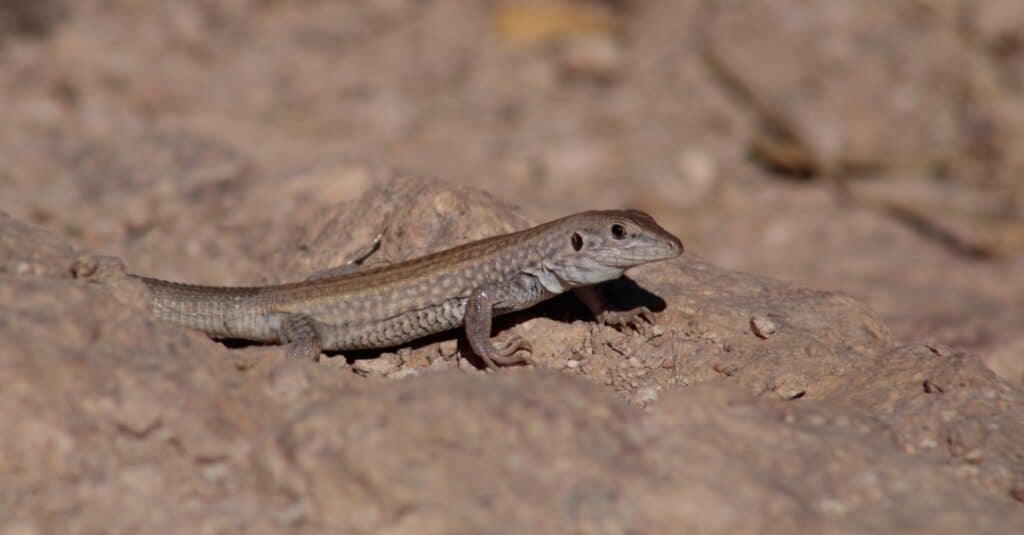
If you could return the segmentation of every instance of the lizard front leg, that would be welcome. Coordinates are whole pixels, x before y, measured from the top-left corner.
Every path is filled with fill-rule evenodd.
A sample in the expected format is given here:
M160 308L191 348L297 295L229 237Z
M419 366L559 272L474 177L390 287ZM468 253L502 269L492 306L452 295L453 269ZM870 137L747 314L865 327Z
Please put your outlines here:
M574 293L587 307L598 321L603 324L612 326L620 330L630 327L641 333L645 330L647 325L654 325L654 315L646 306L641 306L625 311L616 311L608 310L606 300L601 292L595 286L585 286L572 289Z
M493 313L495 302L494 291L482 287L474 289L467 300L464 317L465 329L469 343L472 349L484 362L489 369L494 369L499 365L504 366L518 364L526 364L531 362L528 356L516 355L521 349L529 355L532 351L532 346L528 341L517 335L512 335L505 340L495 344L491 336Z

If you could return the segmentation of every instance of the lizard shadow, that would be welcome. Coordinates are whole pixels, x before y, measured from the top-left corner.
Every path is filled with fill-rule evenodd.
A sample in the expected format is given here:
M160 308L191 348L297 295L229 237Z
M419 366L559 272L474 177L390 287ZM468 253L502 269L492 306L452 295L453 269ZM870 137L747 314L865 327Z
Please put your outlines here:
M594 317L583 303L570 292L565 292L533 307L496 317L493 323L493 333L501 333L531 318L541 317L564 323L571 323L575 321L594 321ZM600 284L596 287L606 298L606 306L611 311L625 311L643 306L654 312L663 311L667 305L664 299L642 287L629 277L624 275L618 279ZM382 353L394 352L399 348L407 348L415 349L451 339L456 336L459 355L468 355L475 367L482 369L487 368L480 358L473 354L463 329L460 327L423 337L408 343L393 347L361 350L331 351L324 352L328 358L344 358L349 366L358 360L378 358ZM262 344L240 339L227 338L218 340L228 348L240 348Z

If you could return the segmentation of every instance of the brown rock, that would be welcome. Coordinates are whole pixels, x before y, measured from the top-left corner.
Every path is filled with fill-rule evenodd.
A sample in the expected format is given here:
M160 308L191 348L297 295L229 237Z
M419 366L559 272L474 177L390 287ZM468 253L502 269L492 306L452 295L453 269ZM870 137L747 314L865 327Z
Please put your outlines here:
M937 346L894 347L885 327L854 299L718 269L693 257L642 268L603 289L618 307L644 302L658 311L658 332L626 333L596 325L569 296L503 321L499 327L535 339L537 367L483 374L446 370L453 334L426 341L396 355L358 360L374 374L403 380L359 380L349 367L286 361L273 347L226 348L197 333L162 325L113 299L124 277L49 278L0 275L0 369L7 380L0 394L0 470L21 507L4 515L13 530L44 518L62 530L179 529L273 530L283 525L348 531L485 530L497 524L519 531L702 529L723 532L809 529L820 531L1012 531L1024 528L1024 514L1011 496L1021 485L1024 396L967 354ZM380 213L400 222L371 260L390 261L525 224L511 209L481 194L403 175L332 211L298 262L330 262L342 229L373 228ZM33 251L29 239L69 253L39 256L40 273L59 273L78 258L83 274L108 263L76 255L49 234L7 219L0 224L9 251ZM771 317L786 327L765 340L751 334L750 318Z
M0 211L0 292L0 533L354 531L360 527L390 532L565 531L1022 533L1021 393L1014 357L1024 318L1020 206L1024 206L1021 1L576 1L526 10L558 40L530 45L501 38L504 7L485 2L83 2L17 0L1 4L0 57ZM364 352L353 361L388 366L384 377L360 378L343 357L289 363L277 346L224 346L195 333L154 323L133 307L141 296L121 269L179 280L223 285L295 280L350 259L390 222L382 242L364 265L392 262L577 210L616 206L646 208L701 256L644 268L603 289L616 305L649 304L659 323L641 335L598 326L570 295L498 322L496 333L516 332L535 342L537 366L484 375L454 332L415 343L395 363ZM851 187L853 204L839 207L825 186L777 180L749 158L751 153L794 171L867 172L873 180ZM486 189L496 196L366 165L366 159ZM605 12L612 23L579 30L578 10ZM779 327L769 338L759 338L749 319L768 318ZM1010 384L987 372L976 353Z
M928 172L945 165L969 172L972 165L988 168L984 182L1008 185L1004 172L1019 172L1020 152L1009 140L1019 138L1024 116L1017 87L1002 83L989 72L987 53L979 53L962 39L957 25L973 20L982 40L999 40L1006 27L991 24L993 13L1008 12L1006 21L1019 19L1019 8L1010 8L1013 2L992 2L958 11L953 2L932 2L918 9L881 0L849 4L839 0L753 2L712 5L700 26L707 31L708 61L724 83L731 85L763 122L764 132L752 142L753 151L773 165L793 171L856 171L894 167L905 172Z

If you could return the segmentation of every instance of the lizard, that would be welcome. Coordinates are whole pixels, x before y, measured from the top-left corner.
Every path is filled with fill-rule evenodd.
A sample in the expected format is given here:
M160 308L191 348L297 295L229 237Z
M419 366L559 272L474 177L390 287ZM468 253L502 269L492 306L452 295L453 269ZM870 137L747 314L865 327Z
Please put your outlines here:
M644 306L625 311L611 311L593 285L618 278L629 268L682 255L683 243L646 213L636 210L583 211L520 231L486 238L406 261L349 272L349 266L334 267L314 275L305 281L263 286L207 286L178 283L131 274L149 289L148 311L158 319L201 331L210 336L286 345L287 357L318 361L321 352L394 347L463 325L470 347L488 369L531 362L532 344L516 334L502 340L490 337L494 316L524 309L571 289L600 322L620 327L655 322L651 311Z

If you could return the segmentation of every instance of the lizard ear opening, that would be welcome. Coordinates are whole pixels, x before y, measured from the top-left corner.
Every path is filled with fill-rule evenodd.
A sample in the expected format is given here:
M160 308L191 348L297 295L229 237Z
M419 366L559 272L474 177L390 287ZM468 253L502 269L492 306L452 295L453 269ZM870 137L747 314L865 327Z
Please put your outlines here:
M583 238L578 232L574 232L571 237L571 243L574 250L578 252L583 248Z

